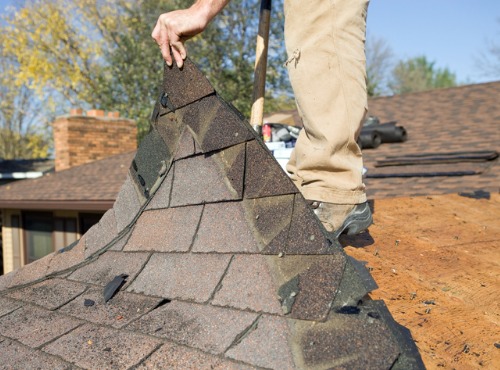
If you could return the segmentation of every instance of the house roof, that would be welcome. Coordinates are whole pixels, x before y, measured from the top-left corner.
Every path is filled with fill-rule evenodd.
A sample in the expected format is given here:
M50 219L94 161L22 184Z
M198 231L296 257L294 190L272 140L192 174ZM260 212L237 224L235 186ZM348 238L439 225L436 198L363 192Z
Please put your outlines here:
M422 368L423 364L409 333L395 322L382 301L371 301L365 297L376 285L362 264L346 255L338 242L330 239L304 199L253 131L236 110L220 99L208 82L188 59L183 69L166 68L162 95L154 109L152 130L142 141L113 207L77 243L0 278L0 347L3 365L12 368L36 363L41 368L66 368L73 365L83 368L196 368L201 367L234 368Z
M387 168L376 167L377 162L391 157L396 157L432 154L448 155L460 157L457 153L472 152L500 152L500 106L497 101L500 94L500 81L493 82L386 97L374 98L369 101L369 114L378 117L381 122L397 121L397 125L405 128L408 134L408 141L400 143L383 144L376 149L364 150L363 155L368 177L365 181L369 197L374 198L441 194L480 190L495 192L500 191L500 168L498 159L478 161L467 159L452 161L437 161L433 164L425 163L422 167L417 164L409 166L394 165ZM383 173L393 174L384 178L371 178L369 176ZM418 176L400 177L406 172L418 173ZM432 174L440 174L449 174L445 176L437 176Z
M122 183L126 177L130 163L136 151L109 157L105 159L53 173L49 173L42 177L8 184L0 187L0 208L29 209L61 209L84 210L100 210L105 211L111 208Z
M402 143L383 144L376 149L363 149L364 163L369 172L365 181L368 197L373 200L388 197L412 196L454 193L480 190L498 192L500 180L499 159L479 161L462 160L457 162L401 166L376 167L378 163L392 157L399 158L418 155L433 154L447 155L466 152L500 152L500 108L496 99L500 94L500 81L386 97L372 98L369 102L369 114L378 117L382 123L394 121L408 131L408 140ZM134 153L128 153L48 175L36 180L21 181L0 187L0 208L45 209L84 209L106 210L111 208ZM269 116L267 120L279 122L298 121L298 112L291 110Z
M407 135L407 141L382 144L375 149L363 149L364 165L368 171L365 180L368 198L375 199L394 197L442 194L479 190L498 192L500 181L500 167L497 155L500 150L500 106L497 101L500 94L500 81L495 82L462 86L393 96L373 98L369 100L369 115L378 117L381 123L396 121L396 126L405 128ZM283 123L297 126L300 119L296 110L279 112L265 117L265 122ZM464 158L464 152L470 154L483 154L484 160ZM381 167L381 161L397 159L399 163L388 166ZM403 165L402 159L414 158L412 164ZM433 157L431 162L422 160ZM420 161L414 161L421 156Z

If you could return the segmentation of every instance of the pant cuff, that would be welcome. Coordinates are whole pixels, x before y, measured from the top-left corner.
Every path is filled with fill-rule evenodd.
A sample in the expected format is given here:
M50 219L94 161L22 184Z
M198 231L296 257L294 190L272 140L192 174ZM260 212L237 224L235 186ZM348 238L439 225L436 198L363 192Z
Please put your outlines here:
M305 199L312 200L320 201L329 203L342 204L358 204L366 202L367 200L366 194L364 190L355 190L355 191L335 189L317 188L306 188L302 187L300 190Z

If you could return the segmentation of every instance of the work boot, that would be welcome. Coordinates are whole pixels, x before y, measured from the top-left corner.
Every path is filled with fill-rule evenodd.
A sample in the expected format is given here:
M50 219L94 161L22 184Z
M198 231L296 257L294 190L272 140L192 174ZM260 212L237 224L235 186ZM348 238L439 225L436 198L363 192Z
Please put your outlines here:
M373 222L371 211L368 202L353 205L347 204L338 204L315 201L311 201L311 207L328 232L332 233L334 238L337 239L341 234L354 235L365 231Z

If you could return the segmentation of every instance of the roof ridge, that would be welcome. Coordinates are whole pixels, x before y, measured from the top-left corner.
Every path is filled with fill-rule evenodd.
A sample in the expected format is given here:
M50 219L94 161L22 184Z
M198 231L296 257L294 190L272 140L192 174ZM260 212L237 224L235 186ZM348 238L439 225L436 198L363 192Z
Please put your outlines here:
M498 85L500 88L500 80L498 81L494 81L478 83L470 84L462 84L455 86L449 87L435 88L427 90L397 94L382 96L369 97L369 100L378 100L390 98L401 97L406 97L414 95L419 95L436 93L446 91L460 90L465 89L469 89L477 87L486 87L486 85Z

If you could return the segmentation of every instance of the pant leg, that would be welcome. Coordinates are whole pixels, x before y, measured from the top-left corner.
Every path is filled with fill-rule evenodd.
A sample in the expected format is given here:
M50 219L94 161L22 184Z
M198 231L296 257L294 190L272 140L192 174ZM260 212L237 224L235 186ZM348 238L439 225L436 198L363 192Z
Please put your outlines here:
M365 187L362 181L362 155L356 141L367 111L366 62L364 46L366 26L366 14L369 0L285 0L285 39L288 56L287 66L299 112L302 118L304 127L300 134L287 169L292 179L306 199L311 199L340 204L356 204L366 201Z

